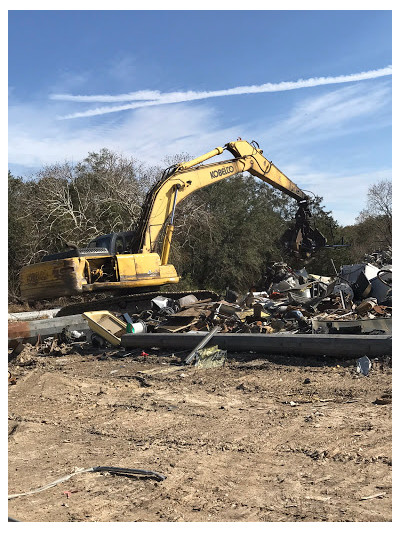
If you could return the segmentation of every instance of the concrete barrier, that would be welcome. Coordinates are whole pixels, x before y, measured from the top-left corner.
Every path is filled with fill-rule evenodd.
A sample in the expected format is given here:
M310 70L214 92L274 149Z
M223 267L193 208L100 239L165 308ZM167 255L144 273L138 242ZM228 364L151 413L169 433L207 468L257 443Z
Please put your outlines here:
M86 320L80 314L70 316L39 320L10 322L8 325L8 340L15 339L24 343L29 342L36 342L38 335L40 335L42 339L46 337L61 333L64 328L68 326L70 330L74 330L83 331L86 335L91 331Z
M54 318L61 309L60 307L55 309L35 311L31 311L15 313L8 313L8 321L28 321L43 318L41 317Z
M261 334L224 333L214 335L210 343L231 352L246 352L251 351L274 355L345 356L351 358L365 355L374 357L392 354L392 337L387 335L348 335L316 334ZM157 347L171 349L192 350L208 332L195 332L193 333L164 333L126 334L121 337L121 346L128 348L146 348Z

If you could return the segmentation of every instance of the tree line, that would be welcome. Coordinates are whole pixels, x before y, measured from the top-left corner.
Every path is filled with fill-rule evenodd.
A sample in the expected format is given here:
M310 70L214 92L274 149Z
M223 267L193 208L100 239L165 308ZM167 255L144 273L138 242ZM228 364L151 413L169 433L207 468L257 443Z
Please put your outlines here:
M135 228L147 190L162 175L163 167L150 167L133 158L128 158L106 149L91 153L79 163L62 163L46 166L29 178L17 177L8 172L8 210L9 262L8 279L10 296L19 296L19 271L24 265L40 261L44 255L65 249L66 243L73 243L84 248L94 237L112 232L130 230ZM275 261L286 261L293 266L293 261L281 248L279 240L296 211L296 203L284 194L249 176L240 174L195 192L177 206L170 260L176 267L182 279L180 289L206 288L221 291L228 287L235 290L245 290L259 282L268 264ZM323 205L321 196L314 199L313 213L316 226L327 238L330 243L339 243L342 236L352 246L334 251L328 249L322 250L306 267L309 272L333 275L332 257L337 265L360 261L364 254L391 246L391 182L386 180L378 183L370 188L364 209L352 226L341 227ZM178 154L165 160L165 166L191 158L187 154Z

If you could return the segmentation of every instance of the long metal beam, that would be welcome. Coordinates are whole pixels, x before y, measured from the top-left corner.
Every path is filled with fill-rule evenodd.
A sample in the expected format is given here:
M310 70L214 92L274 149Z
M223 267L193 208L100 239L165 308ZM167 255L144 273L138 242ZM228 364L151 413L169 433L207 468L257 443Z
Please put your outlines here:
M345 356L351 358L365 355L374 357L392 354L392 337L387 335L345 335L323 334L260 334L222 333L213 336L212 343L223 349L233 352L246 352L251 351L273 355L282 355ZM191 350L197 346L202 337L210 332L196 332L194 333L162 333L128 334L123 335L121 339L121 346L128 348L149 348L154 347Z

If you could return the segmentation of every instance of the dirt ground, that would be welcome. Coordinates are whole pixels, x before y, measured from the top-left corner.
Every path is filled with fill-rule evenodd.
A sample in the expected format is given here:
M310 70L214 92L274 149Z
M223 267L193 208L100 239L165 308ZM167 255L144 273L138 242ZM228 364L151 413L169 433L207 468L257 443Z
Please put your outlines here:
M61 357L36 356L29 366L9 365L17 383L9 385L9 494L15 494L34 489L73 472L75 467L110 466L152 470L166 475L165 481L92 472L79 474L49 490L9 500L9 516L20 521L43 522L174 522L291 522L314 521L360 522L391 521L391 400L374 403L376 399L391 392L391 366L386 362L375 366L367 378L355 373L355 359L349 362L279 357L263 357L259 354L230 354L226 367L211 369L182 368L177 357L164 357L153 350L148 358L135 355L119 358L104 355L74 354Z

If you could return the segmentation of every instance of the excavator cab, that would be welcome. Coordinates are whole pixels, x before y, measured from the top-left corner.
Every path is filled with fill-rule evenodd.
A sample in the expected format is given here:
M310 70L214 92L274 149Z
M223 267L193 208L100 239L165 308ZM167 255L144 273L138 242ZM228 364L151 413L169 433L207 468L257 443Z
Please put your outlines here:
M136 234L136 231L125 231L127 232L111 233L100 236L90 241L86 248L79 248L74 244L65 243L68 249L63 251L46 255L42 258L42 262L46 262L73 257L100 256L109 255L126 254L131 253L131 242Z
M93 240L89 243L88 248L107 248L110 254L110 255L114 255L127 253L131 253L131 241L136 235L136 231L125 231L127 232L112 233L105 235L100 236Z

